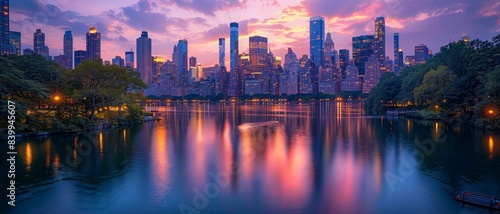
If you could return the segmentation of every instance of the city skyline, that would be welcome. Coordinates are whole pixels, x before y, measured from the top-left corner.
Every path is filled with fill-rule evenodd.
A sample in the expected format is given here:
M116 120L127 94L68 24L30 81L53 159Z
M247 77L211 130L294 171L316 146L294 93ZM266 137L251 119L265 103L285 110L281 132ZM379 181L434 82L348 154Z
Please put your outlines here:
M386 23L386 35L391 35L397 31L400 35L400 46L407 55L411 55L415 46L424 43L434 52L438 52L441 45L453 40L458 40L466 34L471 38L490 39L500 28L494 24L500 22L497 9L500 3L491 2L471 3L470 1L450 4L443 2L432 4L402 1L397 5L379 1L370 2L358 1L351 3L342 2L338 4L339 8L325 9L319 6L326 1L295 1L291 2L277 1L262 1L256 4L244 3L234 1L227 4L204 2L198 4L173 1L167 6L167 1L156 1L152 0L109 2L98 4L92 1L48 6L43 6L39 1L27 0L10 2L11 31L20 31L24 41L28 41L33 32L33 13L42 11L48 17L46 24L37 23L36 28L47 34L47 44L53 56L63 54L63 48L60 42L66 30L73 30L74 50L85 50L85 34L90 26L95 26L102 35L103 60L112 60L116 55L122 56L124 52L133 48L138 34L148 30L153 41L153 56L171 56L171 47L181 39L186 39L190 44L189 57L194 56L198 58L198 62L205 66L212 66L218 63L218 38L229 39L228 24L234 21L239 22L239 53L248 53L248 37L256 35L269 38L269 47L275 56L284 57L289 46L300 56L309 53L309 18L315 16L325 16L325 29L330 29L337 50L342 49L352 50L351 39L355 36L374 34L374 21L376 17L384 16ZM393 41L391 36L386 36L386 50L392 50ZM24 42L21 49L32 48L30 43ZM261 4L270 4L261 10ZM252 13L255 9L259 7L259 13ZM226 67L230 58L226 56ZM238 12L247 11L239 15ZM392 54L385 54L393 58ZM483 23L477 26L476 22Z

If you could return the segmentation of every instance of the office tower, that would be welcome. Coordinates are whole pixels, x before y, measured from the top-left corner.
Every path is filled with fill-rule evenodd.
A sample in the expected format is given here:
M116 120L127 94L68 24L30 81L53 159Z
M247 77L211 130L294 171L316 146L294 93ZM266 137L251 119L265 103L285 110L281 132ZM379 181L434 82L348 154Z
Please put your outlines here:
M35 33L34 34L33 47L34 45L34 53L45 57L49 55L48 52L48 48L45 44L45 34L41 32L41 29L36 29Z
M238 23L234 22L232 23L230 23L230 70L231 72L236 69L236 67L238 64L239 51L238 44L239 35L238 34L239 27Z
M225 38L219 38L219 66L225 66Z
M412 66L416 64L416 60L415 56L406 56L405 59L405 66Z
M331 55L334 50L335 49L333 40L332 40L330 31L328 31L327 34L324 44L324 55L325 67L330 67L332 66L332 62Z
M65 59L63 60L65 61L64 66L67 69L73 69L73 39L72 32L70 31L66 31L64 35L64 37L63 46Z
M394 33L394 72L397 73L398 73L400 69L399 52L400 48L399 47L399 33Z
M9 23L10 22L9 17L9 0L0 0L2 8L1 10L0 29L0 55L10 54L12 50L12 47L9 42L10 38L10 34Z
M86 59L92 60L96 60L101 59L101 34L97 31L95 27L91 27L89 31L86 35L86 49L87 57Z
M360 91L362 90L361 86L361 82L359 77L358 74L359 72L357 67L351 62L349 62L349 63L346 67L346 78L342 81L341 86L341 91Z
M365 63L368 59L368 58L374 54L373 44L374 42L374 36L372 35L365 35L361 36L353 37L352 41L353 49L353 58L355 66L358 68L358 75L364 75L365 73Z
M374 46L374 55L381 65L382 67L386 59L386 50L385 43L386 45L385 38L385 21L384 17L377 17L375 21L375 25Z
M112 59L112 63L113 65L117 65L123 67L124 65L124 59L119 56L115 56L115 57L116 58Z
M296 55L291 48L288 48L288 52L285 56L285 60L284 67L285 72L288 72L289 78L288 77L289 82L289 86L287 88L287 92L284 92L289 95L294 94L298 94L299 92L299 75L300 69L301 67Z
M244 90L246 95L250 95L250 96L258 94L262 94L262 82L259 80L254 78L250 78L245 80L245 90Z
M10 54L14 54L18 56L22 55L21 54L21 33L19 32L10 31L9 36L9 45L11 45L12 50L11 48Z
M310 59L319 67L325 67L324 60L324 45L325 25L325 21L323 17L315 16L317 17L314 17L310 18Z
M268 39L264 37L258 36L251 36L253 37L249 37L249 46L250 64L251 68L249 69L253 72L262 72L262 70L266 61L266 56L268 48Z
M197 68L197 72L196 81L199 81L202 77L203 79L204 71L203 73L203 68L201 64L202 63L198 63L196 67Z
M54 56L54 61L62 67L66 66L65 65L65 55L57 55L59 56Z
M152 43L151 38L148 38L148 32L144 31L143 31L140 37L136 39L137 64L137 72L139 72L141 77L141 80L148 85L152 83Z
M341 70L342 74L342 78L345 79L347 65L349 64L350 59L349 54L349 50L345 49L340 49L339 52L339 66Z
M308 61L309 60L308 55L301 55L303 56L299 59L300 65L302 68L305 67L305 66Z
M301 70L299 78L299 93L304 94L313 94L318 92L316 91L315 93L314 86L314 78L316 70L318 69L314 62L310 59L308 59L306 63L303 65L305 66L300 69ZM316 86L317 86L317 82L316 81ZM317 91L317 87L316 88Z
M178 48L176 43L173 48L172 57L172 62L176 64L178 63L178 61L179 53ZM178 81L178 79L174 79L177 81ZM178 76L177 74L174 76Z
M161 85L160 77L162 73L163 68L165 64L165 58L161 56L154 56L152 59L152 78L154 83L160 83Z
M125 52L125 67L128 68L134 69L135 67L134 60L135 62L134 58L135 59L134 53L132 50L130 51Z
M381 65L378 60L374 57L376 56L371 56L365 64L365 73L363 87L362 93L370 93L370 92L378 83L381 76L381 72L380 69Z
M193 56L189 58L189 67L196 67L197 63L197 58Z
M186 39L182 39L184 40L179 40L177 45L178 53L177 63L178 77L178 82L185 86L188 84L189 74L188 69L188 43Z
M429 50L426 45L422 44L415 46L415 63L418 64L422 64L426 63L429 59Z
M26 48L27 49L23 49L23 55L27 55L34 54L34 51L32 49Z
M74 52L74 68L76 69L83 61L87 59L87 55L86 51L82 50L77 50L75 51Z

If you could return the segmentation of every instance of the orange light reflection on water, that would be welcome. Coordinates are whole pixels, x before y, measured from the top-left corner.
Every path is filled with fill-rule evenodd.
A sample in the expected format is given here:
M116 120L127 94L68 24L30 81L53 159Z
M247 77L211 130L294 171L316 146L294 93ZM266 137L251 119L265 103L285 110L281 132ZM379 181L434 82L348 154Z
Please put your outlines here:
M27 142L29 143L26 143L25 154L26 152L26 171L30 172L29 171L31 170L31 166L33 158L32 156L33 154L32 155L31 143Z
M151 161L151 166L153 166L152 174L152 183L154 191L154 195L153 199L160 201L167 194L168 190L169 181L169 177L168 173L169 169L168 153L167 148L167 128L163 125L159 125L155 130L153 134L154 141L151 147L151 154L152 152Z
M489 136L489 143L488 147L489 151L489 158L493 158L494 146L494 141L492 136Z

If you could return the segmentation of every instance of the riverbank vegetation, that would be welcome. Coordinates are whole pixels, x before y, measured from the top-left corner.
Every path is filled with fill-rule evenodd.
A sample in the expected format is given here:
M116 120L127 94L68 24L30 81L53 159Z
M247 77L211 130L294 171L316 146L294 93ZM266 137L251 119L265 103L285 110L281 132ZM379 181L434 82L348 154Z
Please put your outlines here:
M483 41L479 40L454 42L442 47L436 55L426 63L405 68L399 75L388 73L382 76L379 83L369 94L365 103L365 109L380 111L397 108L409 108L418 109L418 111L409 115L410 116L428 119L437 119L456 124L468 125L483 128L500 130L500 34L491 41Z
M141 81L138 72L114 65L103 65L101 61L85 61L74 70L66 70L54 62L46 60L38 55L16 56L0 57L0 92L2 101L0 105L0 122L6 125L7 111L7 99L16 103L16 133L59 132L72 132L95 128L103 124L116 125L132 123L142 121L142 109L136 102L145 98L139 93L135 93L148 86Z

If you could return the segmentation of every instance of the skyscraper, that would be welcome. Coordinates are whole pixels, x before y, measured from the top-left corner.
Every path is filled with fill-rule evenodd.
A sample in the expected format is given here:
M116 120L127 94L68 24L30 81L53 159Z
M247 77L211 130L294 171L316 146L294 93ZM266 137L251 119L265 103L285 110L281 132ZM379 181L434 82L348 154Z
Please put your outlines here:
M238 96L242 95L243 89L243 80L242 69L237 69L240 64L239 61L239 24L233 21L230 25L230 76L229 81L230 83L229 92L228 92L230 96Z
M34 49L34 53L37 54L44 56L48 55L47 50L47 48L45 44L45 34L41 32L41 29L36 29L36 30L34 33L34 38L33 43Z
M429 50L427 46L423 44L419 44L421 45L415 46L415 63L418 64L422 64L426 63L429 59Z
M286 92L281 93L285 93L289 95L294 94L298 94L299 92L299 80L300 64L298 59L296 55L291 48L288 48L288 52L285 56L284 68L285 72L288 72L289 77L287 78L288 82L288 87L286 87Z
M238 42L239 36L239 27L238 23L234 22L232 23L230 23L230 69L231 71L235 70L237 65L238 65L239 50L238 46L239 46Z
M350 59L349 54L349 50L345 49L340 49L339 52L339 64L342 74L342 78L345 79L346 75L346 69Z
M394 33L394 72L397 73L398 73L400 68L399 53L399 33Z
M64 51L64 67L67 69L73 69L73 39L72 32L70 31L66 31L64 35L63 47Z
M327 33L327 35L324 44L324 49L325 67L330 67L332 62L332 60L330 56L332 52L333 52L335 48L334 47L334 43L331 37L331 34L329 30Z
M373 44L374 42L374 36L372 35L365 35L361 36L353 37L352 41L353 49L353 58L355 66L358 68L358 75L364 75L365 73L365 63L368 59L368 58L374 54Z
M375 25L374 46L374 55L381 65L384 65L384 63L386 59L386 54L385 49L386 51L385 42L385 21L384 17L377 17L375 21Z
M370 93L370 92L378 83L381 76L380 65L381 67L381 65L378 60L373 56L371 56L365 64L365 71L364 82L362 88L362 93Z
M193 56L189 58L189 67L196 67L197 65L197 58Z
M128 68L134 69L135 67L134 60L135 62L134 58L135 59L134 53L132 50L130 51L125 52L125 67Z
M172 62L176 64L178 63L178 61L179 53L178 48L176 43L173 48L172 57ZM175 76L177 76L176 74ZM177 79L176 80L177 82Z
M9 24L9 0L0 0L1 5L2 7L1 11L0 28L0 55L9 54L10 54L11 50L11 46L9 42L10 38L9 31L10 33Z
M320 66L325 67L324 60L324 41L325 29L325 21L323 17L317 16L315 17L310 18L310 58L318 67Z
M136 42L137 62L137 71L140 73L141 79L143 82L149 85L152 83L152 61L153 63L152 56L152 42L150 38L148 38L148 32L144 31L143 31L141 35L141 37L137 38Z
M21 54L21 33L19 32L10 31L9 36L9 45L10 43L12 50L11 48L10 54L14 54L20 56Z
M225 38L219 38L219 66L225 66Z
M250 59L251 71L260 72L262 72L262 70L266 61L266 56L268 48L268 39L264 37L258 36L251 36L253 37L249 37L249 53Z
M115 56L115 57L116 58L112 59L112 63L113 65L117 65L123 67L124 65L124 59L119 56Z
M86 61L87 55L86 51L82 50L78 50L74 51L74 66L75 70L85 59Z
M178 77L178 82L185 86L188 84L188 68L188 43L186 39L184 39L178 41L177 50L178 48L178 59L177 63Z
M87 59L92 60L96 60L101 59L101 36L99 32L98 33L95 27L91 27L89 32L86 35L86 47Z

